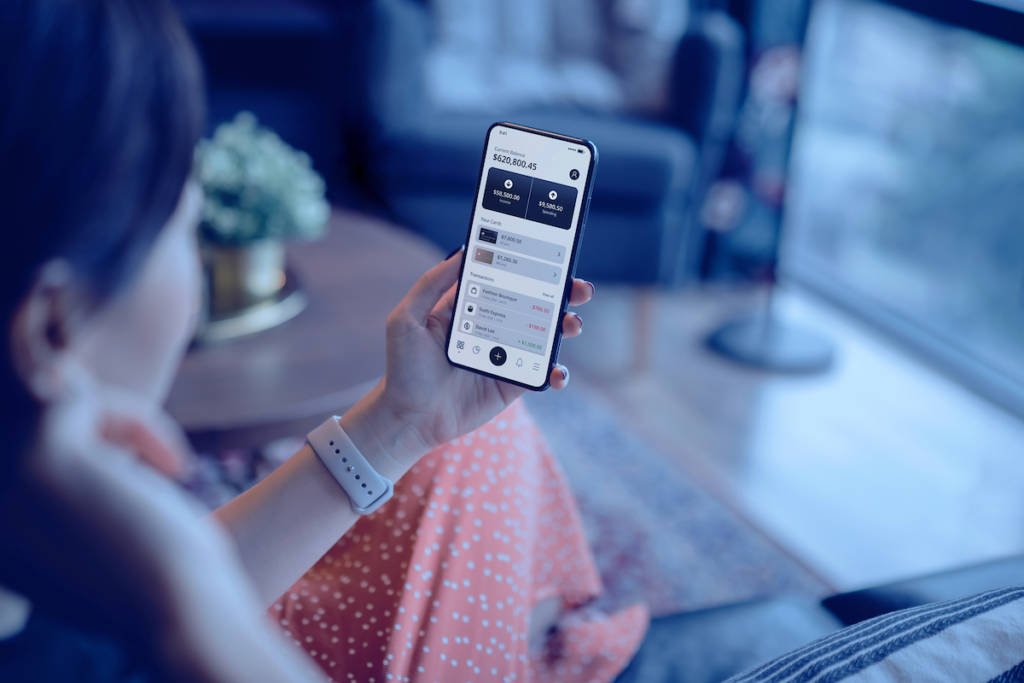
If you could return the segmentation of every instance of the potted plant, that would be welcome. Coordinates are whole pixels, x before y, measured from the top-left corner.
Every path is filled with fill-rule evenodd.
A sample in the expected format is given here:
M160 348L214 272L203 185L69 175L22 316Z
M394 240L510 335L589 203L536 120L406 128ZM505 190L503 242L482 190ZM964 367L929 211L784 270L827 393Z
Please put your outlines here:
M323 235L329 214L324 181L313 169L308 155L289 146L270 130L260 125L250 112L241 112L233 120L217 127L211 139L201 140L195 154L196 176L203 189L205 198L199 232L208 289L208 318L215 319L228 317L252 307L275 299L285 285L284 241L298 239L314 239Z

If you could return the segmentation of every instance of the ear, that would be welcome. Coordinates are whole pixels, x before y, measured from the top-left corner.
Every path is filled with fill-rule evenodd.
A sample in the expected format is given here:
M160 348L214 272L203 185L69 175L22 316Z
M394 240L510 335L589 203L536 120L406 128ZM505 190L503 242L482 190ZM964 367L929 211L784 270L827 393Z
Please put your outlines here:
M47 263L41 268L32 286L14 313L9 332L13 368L32 395L41 402L51 401L62 391L59 367L69 348L75 307L74 302L80 299L75 293L71 268L64 260L55 260Z

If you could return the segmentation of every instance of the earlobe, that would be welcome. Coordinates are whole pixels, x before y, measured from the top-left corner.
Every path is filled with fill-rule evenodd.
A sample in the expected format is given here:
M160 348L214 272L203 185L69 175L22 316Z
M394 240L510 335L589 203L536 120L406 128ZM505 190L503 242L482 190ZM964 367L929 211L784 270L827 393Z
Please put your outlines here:
M73 296L71 270L65 261L52 261L44 265L32 286L15 311L8 331L12 366L34 398L42 403L52 401L63 392L60 364L70 345L73 308Z

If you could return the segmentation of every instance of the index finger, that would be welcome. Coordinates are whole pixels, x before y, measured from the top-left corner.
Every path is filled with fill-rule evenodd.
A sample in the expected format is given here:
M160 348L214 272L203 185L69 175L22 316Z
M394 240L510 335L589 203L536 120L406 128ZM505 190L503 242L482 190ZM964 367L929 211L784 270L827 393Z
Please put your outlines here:
M457 281L459 267L462 261L461 248L452 255L425 273L413 286L399 305L404 306L417 322L422 323L444 293Z

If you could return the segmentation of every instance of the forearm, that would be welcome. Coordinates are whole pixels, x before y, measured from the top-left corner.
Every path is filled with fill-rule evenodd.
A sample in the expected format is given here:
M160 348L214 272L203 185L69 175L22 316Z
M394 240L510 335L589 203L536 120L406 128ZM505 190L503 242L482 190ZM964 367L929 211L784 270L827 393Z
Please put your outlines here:
M264 607L248 583L229 542L199 543L204 561L196 562L194 556L172 568L167 581L168 605L166 622L155 643L155 653L165 674L161 680L205 683L236 683L256 681L283 681L310 682L322 680L322 676L299 648L283 636L264 615Z
M252 595L237 595L236 583L210 581L205 576L193 576L176 596L176 607L173 618L159 640L156 655L167 665L163 680L208 683L228 683L258 681L320 681L322 677L307 657L275 628L262 612L263 605L256 605Z
M214 513L234 539L240 558L263 602L269 605L309 569L355 522L358 516L353 510L347 496L308 444L260 483L220 508ZM379 472L396 482L427 449L414 431L390 418L382 407L382 382L341 418L341 425L358 449Z

